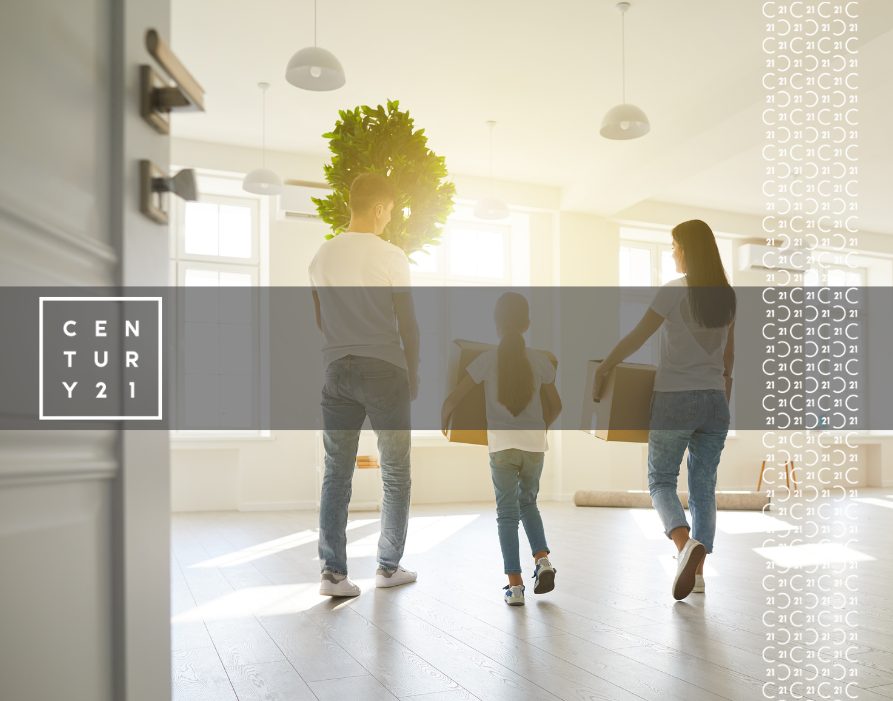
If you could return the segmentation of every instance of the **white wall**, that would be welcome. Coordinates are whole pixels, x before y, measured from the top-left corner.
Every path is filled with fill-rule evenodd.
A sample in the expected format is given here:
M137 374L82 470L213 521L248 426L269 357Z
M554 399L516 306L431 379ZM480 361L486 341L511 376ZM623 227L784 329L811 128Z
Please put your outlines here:
M319 488L320 442L314 431L274 431L270 439L173 442L172 453L172 505L174 510L315 508ZM560 211L560 194L557 189L526 184L496 183L495 192L513 206L526 208L531 214L531 286L613 286L617 284L620 225L670 226L695 216L708 220L716 231L760 238L760 217L653 202L641 203L610 220L589 214ZM646 489L646 449L645 445L606 443L578 431L553 432L541 491L542 499L568 499L579 489ZM492 500L492 491L485 447L450 445L438 437L413 442L413 502L418 504ZM270 232L270 285L306 286L307 268L326 231L322 223L312 220L276 220L274 216ZM616 322L603 329L588 329L577 320L556 318L529 340L534 345L560 347L563 359L579 353L581 361L606 353L618 339ZM754 489L763 453L762 432L741 431L727 442L718 480L719 489ZM222 171L243 172L256 167L260 155L253 149L174 139L172 163ZM862 448L861 484L893 484L893 439L875 438L872 448ZM272 152L266 162L283 177L322 182L322 158ZM357 474L352 505L356 508L376 504L380 491L374 470ZM472 198L495 189L481 179L455 177L459 196ZM859 236L864 248L893 256L893 237L869 233ZM582 405L582 387L562 386L559 370L559 384L566 412L579 413ZM762 273L736 273L736 285L762 285ZM373 437L364 435L361 451L372 447ZM681 484L687 479L683 465Z

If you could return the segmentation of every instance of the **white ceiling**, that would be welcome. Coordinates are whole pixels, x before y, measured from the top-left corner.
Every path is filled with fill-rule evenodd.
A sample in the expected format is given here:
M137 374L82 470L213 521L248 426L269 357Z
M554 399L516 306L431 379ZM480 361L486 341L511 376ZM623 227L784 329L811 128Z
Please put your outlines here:
M293 52L313 42L312 0L173 0L172 46L206 90L206 113L176 116L174 136L255 147L260 144L260 79L273 84L268 93L268 146L275 149L324 156L328 149L321 135L335 123L338 109L399 99L429 136L429 146L445 157L451 173L487 176L487 119L496 119L494 177L560 187L566 209L612 214L647 198L755 214L762 210L761 114L764 32L759 0L635 0L626 18L627 97L648 113L653 129L644 139L612 143L597 134L603 113L620 99L620 19L613 0L569 0L550 4L525 0L451 0L319 0L319 44L337 54L345 69L348 84L336 92L316 93L295 89L284 80L284 67ZM861 0L861 211L864 228L893 234L893 138L889 127L893 101L893 1Z

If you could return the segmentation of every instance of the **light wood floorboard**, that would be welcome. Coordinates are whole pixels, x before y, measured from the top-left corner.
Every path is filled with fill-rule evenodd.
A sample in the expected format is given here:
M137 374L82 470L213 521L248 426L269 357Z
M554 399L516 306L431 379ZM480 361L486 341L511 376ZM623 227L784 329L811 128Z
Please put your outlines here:
M538 597L528 585L526 607L509 608L502 601L503 576L493 507L485 503L413 508L404 564L420 572L419 583L392 589L374 589L378 513L351 512L348 534L350 573L364 590L356 600L332 600L318 595L317 514L310 512L233 513L225 512L175 514L172 525L172 676L176 701L301 701L305 699L437 701L548 699L623 701L757 701L769 666L761 659L768 631L761 617L767 606L761 582L768 560L758 552L766 538L793 526L781 518L756 512L719 512L715 553L707 561L707 592L676 603L670 595L674 552L651 509L577 508L567 504L540 504L557 576L555 592ZM858 622L852 658L862 701L893 699L893 564L888 534L893 530L893 509L857 501L858 539L851 547L868 558L857 567ZM860 495L892 501L893 490L864 490ZM822 653L819 641L801 647L807 656ZM534 563L526 556L522 560L527 583ZM806 672L808 659L791 667ZM527 545L521 530L522 555Z

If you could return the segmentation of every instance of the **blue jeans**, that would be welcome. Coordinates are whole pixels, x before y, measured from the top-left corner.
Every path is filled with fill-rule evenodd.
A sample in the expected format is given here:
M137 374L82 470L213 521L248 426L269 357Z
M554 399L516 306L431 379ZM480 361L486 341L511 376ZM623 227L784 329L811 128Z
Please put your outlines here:
M729 407L724 392L720 390L692 390L669 392L654 392L652 396L651 418L648 448L648 476L650 493L667 535L678 527L689 528L693 538L703 543L708 553L712 552L716 526L716 507L715 498L717 471L730 423ZM689 506L693 525L690 529L676 490L682 457L688 447L688 476Z
M330 363L326 369L321 405L323 413L325 461L320 507L319 555L321 569L347 575L346 546L346 528L360 431L367 415L378 439L383 490L380 538L378 544L378 563L389 570L397 567L403 554L407 533L411 484L410 465L410 398L407 371L381 359L356 356L346 356Z
M526 451L518 449L508 449L490 453L490 464L496 499L498 532L506 574L520 574L518 525L522 523L530 545L532 555L542 551L549 552L546 542L542 520L536 502L544 461L544 453Z

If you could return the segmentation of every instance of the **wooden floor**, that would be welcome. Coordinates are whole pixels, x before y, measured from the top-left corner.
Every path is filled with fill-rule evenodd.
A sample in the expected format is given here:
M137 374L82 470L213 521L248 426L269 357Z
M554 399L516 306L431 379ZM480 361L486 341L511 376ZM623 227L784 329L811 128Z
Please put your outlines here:
M364 594L349 601L319 597L314 512L180 514L173 517L173 679L175 699L208 701L329 699L338 701L499 699L712 700L759 701L767 667L761 657L767 631L760 617L766 608L762 583L767 559L756 551L771 532L787 526L777 518L757 512L719 512L716 553L707 560L708 592L677 603L669 595L674 552L651 510L584 508L546 502L541 507L557 576L555 592L536 597L529 586L526 607L508 608L501 599L503 577L493 509L485 504L413 508L405 565L420 572L418 583L388 590L373 587L378 514L352 513L348 534L351 577L361 585ZM852 547L868 558L859 563L858 647L851 666L858 671L859 699L893 699L893 545L893 490L862 490L854 512L858 517L858 542ZM525 580L532 569L525 559Z

